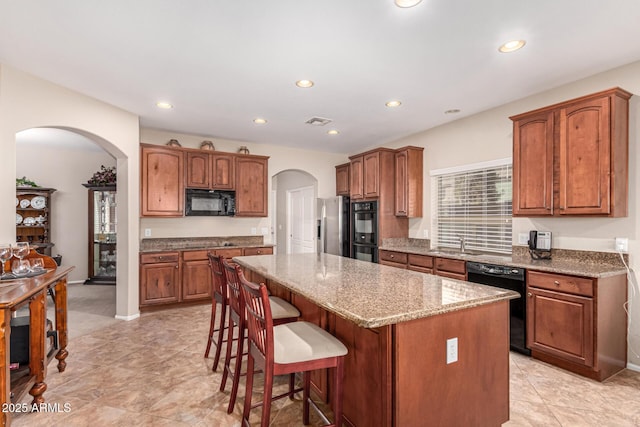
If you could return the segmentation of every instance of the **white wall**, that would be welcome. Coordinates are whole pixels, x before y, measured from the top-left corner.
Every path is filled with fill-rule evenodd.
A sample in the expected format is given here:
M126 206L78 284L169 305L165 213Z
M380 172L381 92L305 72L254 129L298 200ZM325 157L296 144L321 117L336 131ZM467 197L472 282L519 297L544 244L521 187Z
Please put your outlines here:
M422 238L424 229L431 231L430 175L431 170L503 158L512 156L512 121L507 117L617 86L635 94L630 100L629 123L629 216L624 218L513 218L513 243L517 244L518 234L533 229L553 231L553 247L558 248L595 251L614 251L614 237L629 237L629 255L632 268L640 270L640 242L638 232L640 225L637 191L640 186L640 158L637 147L639 135L640 113L640 61L612 70L520 100L404 138L387 146L394 147L413 145L424 147L424 218L410 220L410 237ZM640 295L632 302L630 346L640 355ZM630 351L629 362L640 366L640 357Z
M303 170L317 179L318 187L318 197L329 197L335 195L335 166L348 160L344 154L325 153L317 151L299 150L273 145L218 139L206 136L189 135L142 128L140 132L142 142L163 145L171 139L177 139L184 148L199 148L200 143L204 140L213 140L216 151L229 152L237 152L240 146L247 146L251 154L270 156L268 166L269 178L268 176L269 193L272 189L272 177L282 171L292 169ZM269 218L201 217L187 217L183 218L140 218L141 239L145 228L151 229L152 238L165 237L228 236L236 236L251 235L251 228L256 228L259 234L262 228L270 229L271 223Z
M94 145L93 149L74 146L68 147L58 144L49 146L42 144L18 143L16 147L16 177L25 176L41 186L54 188L58 190L52 195L51 235L50 239L55 245L52 250L52 255L61 254L65 265L74 265L75 269L69 275L69 281L85 281L88 277L88 190L82 186L103 165L107 167L115 166L115 159L103 150L87 140L87 144ZM66 173L59 173L62 169Z
M15 207L14 201L16 170L16 132L37 127L55 127L73 131L86 136L117 158L117 171L119 187L117 199L119 214L116 302L116 317L127 318L138 315L138 266L139 168L139 125L137 116L115 107L23 72L4 64L0 65L0 241L11 242L15 240ZM68 171L58 168L60 174Z

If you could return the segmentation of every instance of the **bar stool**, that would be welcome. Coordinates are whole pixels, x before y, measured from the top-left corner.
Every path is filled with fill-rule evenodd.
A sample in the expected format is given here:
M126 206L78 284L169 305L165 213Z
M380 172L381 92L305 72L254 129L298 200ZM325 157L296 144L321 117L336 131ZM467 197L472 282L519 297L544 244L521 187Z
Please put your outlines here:
M310 397L310 371L318 369L335 368L334 375L335 389L333 397L334 423L327 425L336 427L342 425L342 402L344 363L344 358L348 351L344 344L326 331L312 323L301 321L274 326L274 320L272 316L272 308L265 284L256 285L240 276L242 294L246 307L249 344L246 388L242 426L249 426L249 416L252 408L262 406L261 427L268 427L270 420L271 401L303 390L303 425L309 425L309 408L312 404L326 423L330 423ZM303 387L272 398L273 376L290 374L303 371ZM264 393L263 401L253 406L251 405L254 371L256 363L264 372Z
M232 387L227 412L232 414L235 404L241 371L243 356L248 353L243 353L246 327L246 311L240 288L240 280L244 278L242 271L238 265L223 259L222 262L226 276L229 301L228 341L227 343L225 364L220 387L220 391L224 391L227 379L230 375L232 382ZM299 309L278 297L268 297L273 308L273 321L279 323L295 322L300 315ZM290 377L290 389L293 389L294 377ZM233 342L237 342L235 354L232 353ZM230 365L231 359L235 359L234 370ZM238 330L237 338L233 332L236 326Z
M213 289L212 296L212 304L210 324L207 346L205 352L204 357L208 359L212 343L216 346L212 370L216 372L219 361L221 352L222 344L229 341L225 336L225 332L227 329L227 320L228 294L227 285L222 262L224 256L216 256L210 253L208 254L212 275L212 285ZM220 304L220 317L217 329L215 326L216 313L218 304Z

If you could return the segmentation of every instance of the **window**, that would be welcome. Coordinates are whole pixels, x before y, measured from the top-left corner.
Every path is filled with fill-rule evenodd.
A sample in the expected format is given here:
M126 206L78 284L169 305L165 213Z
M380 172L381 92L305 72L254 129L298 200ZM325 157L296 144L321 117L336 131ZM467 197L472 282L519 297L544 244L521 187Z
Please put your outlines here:
M460 247L460 239L465 238L465 248L498 253L511 253L512 247L512 169L511 158L496 161L470 165L463 168L454 168L432 171L432 214L435 246L456 248Z

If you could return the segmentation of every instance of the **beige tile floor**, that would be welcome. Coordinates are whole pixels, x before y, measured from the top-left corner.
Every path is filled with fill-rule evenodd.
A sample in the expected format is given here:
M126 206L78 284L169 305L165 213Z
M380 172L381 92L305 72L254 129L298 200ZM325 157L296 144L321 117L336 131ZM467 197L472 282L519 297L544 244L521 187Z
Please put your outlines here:
M65 373L58 373L54 362L50 365L47 379L48 389L44 395L48 403L69 404L69 412L49 412L15 414L12 425L29 427L48 426L203 426L239 426L242 402L240 397L232 415L226 414L228 392L218 392L221 374L211 372L212 360L203 358L209 317L209 306L203 305L144 314L137 320L126 322L96 321L96 311L87 309L86 293L91 288L71 285L69 295L69 310L77 314L71 317L68 365ZM518 354L512 354L510 367L511 379L511 419L505 426L640 426L640 373L626 370L602 384L594 382ZM273 404L271 420L274 426L301 426L301 402L284 399ZM92 302L98 305L113 304L115 297ZM90 314L85 321L79 313L84 310ZM312 417L313 425L319 425L318 417ZM257 413L251 417L257 421ZM240 396L245 394L241 387Z

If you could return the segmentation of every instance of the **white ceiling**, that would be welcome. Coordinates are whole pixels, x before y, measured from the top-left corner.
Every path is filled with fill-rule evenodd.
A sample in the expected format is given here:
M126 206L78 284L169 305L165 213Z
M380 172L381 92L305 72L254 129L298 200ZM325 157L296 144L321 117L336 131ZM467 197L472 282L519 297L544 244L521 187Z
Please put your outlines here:
M103 2L80 0L0 0L0 61L140 115L141 126L206 136L348 153L387 142L578 79L640 59L640 2L636 0L425 0L412 9L397 8L391 0L113 0ZM510 39L526 39L524 49L507 55L497 52L498 45ZM303 124L314 115L331 119L333 123L321 128ZM311 89L296 88L294 81L309 78L317 84ZM158 100L170 101L176 108L160 111L155 105ZM403 104L397 109L386 108L385 101L398 98ZM252 124L254 117L266 117L267 125ZM443 111L455 108L463 110L458 115L445 115ZM326 130L339 129L338 136L328 136Z

